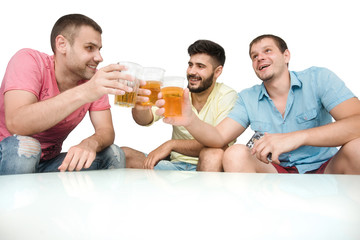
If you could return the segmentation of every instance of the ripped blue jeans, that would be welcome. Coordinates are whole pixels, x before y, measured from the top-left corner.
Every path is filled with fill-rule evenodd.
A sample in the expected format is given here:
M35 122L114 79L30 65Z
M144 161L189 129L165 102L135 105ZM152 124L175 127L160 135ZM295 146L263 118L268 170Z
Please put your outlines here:
M33 173L50 172L59 172L58 168L64 160L66 153L61 153L56 157L52 159L44 161L40 161L41 151L40 143L34 138L26 136L15 135L3 139L0 143L0 175ZM121 148L113 144L97 154L95 159L92 164L88 169L82 169L85 170L111 169L120 168L125 168L125 154Z

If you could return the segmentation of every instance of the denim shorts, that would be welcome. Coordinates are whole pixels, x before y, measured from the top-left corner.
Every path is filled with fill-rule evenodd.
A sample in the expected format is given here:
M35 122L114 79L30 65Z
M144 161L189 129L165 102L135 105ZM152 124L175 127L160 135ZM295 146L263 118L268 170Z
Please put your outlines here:
M196 171L196 169L197 165L179 161L174 161L162 160L158 162L158 163L154 168L154 170L170 170L187 171Z

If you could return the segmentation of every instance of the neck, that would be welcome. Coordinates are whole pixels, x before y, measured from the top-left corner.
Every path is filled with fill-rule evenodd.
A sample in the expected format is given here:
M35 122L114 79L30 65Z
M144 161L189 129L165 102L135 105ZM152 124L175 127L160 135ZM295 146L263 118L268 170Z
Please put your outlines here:
M58 88L60 92L63 92L78 85L78 83L80 80L81 79L76 80L68 70L66 70L65 65L58 62L60 61L55 58L54 57L55 76L57 82Z
M280 77L272 79L269 80L264 82L265 87L268 93L271 98L282 97L287 96L288 92L290 88L291 83L290 79L290 75L289 71L285 71Z
M192 101L192 105L196 108L199 113L205 104L215 85L215 81L214 80L214 84L210 87L204 91L199 93L191 93Z

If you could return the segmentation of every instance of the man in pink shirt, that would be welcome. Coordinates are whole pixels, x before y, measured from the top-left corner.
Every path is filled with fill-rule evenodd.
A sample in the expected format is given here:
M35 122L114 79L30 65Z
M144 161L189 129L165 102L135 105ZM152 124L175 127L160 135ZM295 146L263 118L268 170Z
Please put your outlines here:
M109 65L97 70L98 64L103 61L100 51L102 44L101 34L103 30L95 21L81 14L71 14L61 17L55 24L51 33L51 47L55 55L51 56L32 49L22 49L13 56L7 67L0 90L0 175L60 171L69 171L87 169L98 169L121 168L125 166L125 157L122 149L113 144L115 136L107 93L121 95L133 90L116 80L128 78L121 71L124 67L117 64ZM69 149L68 153L61 153L62 144L68 135L79 123L83 118L88 110L95 133Z

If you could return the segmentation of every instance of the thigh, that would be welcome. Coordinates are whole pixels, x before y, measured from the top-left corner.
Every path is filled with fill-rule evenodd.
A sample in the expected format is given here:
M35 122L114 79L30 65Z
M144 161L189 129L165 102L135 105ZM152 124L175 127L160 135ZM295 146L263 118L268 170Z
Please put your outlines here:
M342 146L339 151L335 154L326 167L324 173L335 174L360 174L360 160L359 162L360 156L360 139L355 139L351 141Z
M54 158L49 160L43 161L40 162L38 168L37 167L37 172L41 173L50 172L59 172L59 170L58 168L62 163L67 153L61 153L56 157Z
M89 170L108 169L112 169L125 168L125 154L123 150L121 148L114 144L111 145L100 152L97 153L95 159L91 165L88 169L82 169L85 170Z
M237 172L256 173L254 172L261 173L277 173L277 171L273 165L268 163L264 163L251 154L250 149L246 146L242 144L236 144L231 146L225 151L223 159L223 165L224 171L229 172Z
M40 159L41 153L41 147L39 142L35 139L31 137L25 136L15 135L3 139L0 143L0 175L11 174L19 174L32 173L36 172L36 169Z

